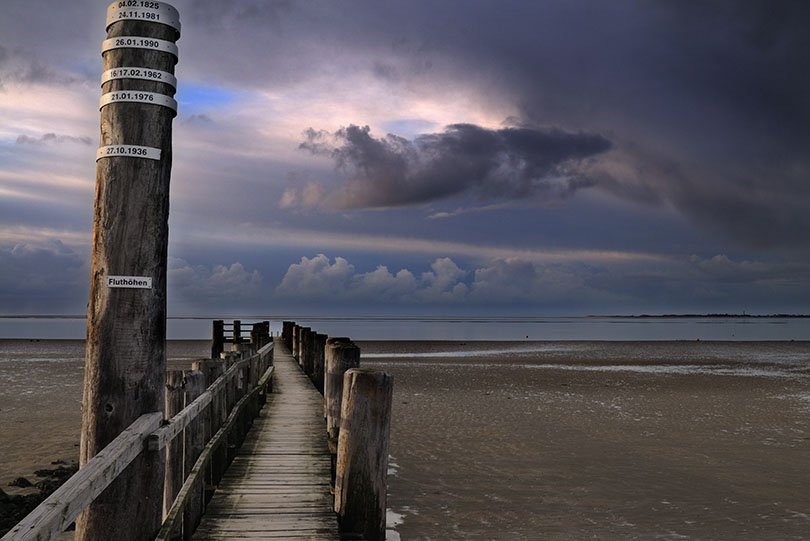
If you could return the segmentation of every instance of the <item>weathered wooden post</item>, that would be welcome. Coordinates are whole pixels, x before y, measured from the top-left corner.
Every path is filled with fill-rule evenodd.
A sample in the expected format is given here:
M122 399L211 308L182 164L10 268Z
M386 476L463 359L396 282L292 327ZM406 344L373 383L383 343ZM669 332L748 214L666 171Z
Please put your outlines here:
M311 350L311 339L312 329L309 327L301 327L299 330L299 359L298 357L299 365L305 374L309 375L309 357Z
M304 327L302 335L302 365L304 373L312 380L313 355L314 339L315 331L308 327Z
M292 327L295 323L291 321L282 321L282 340L289 350L292 351Z
M178 10L163 1L137 3L137 7L121 7L117 1L107 6L107 37L102 46L103 61L100 144L96 157L96 182L80 462L83 466L144 412L163 412L165 373L166 297L169 191L172 156L172 120L176 113L174 68L178 54L175 42L181 33ZM119 540L152 538L159 529L162 511L163 452L145 452L77 518L76 539L83 540L115 539Z
M165 519L174 501L182 486L184 478L183 464L184 454L184 443L182 433L167 444L165 449L166 461L163 496L163 519ZM183 370L170 370L166 372L165 403L164 419L169 420L183 409L185 393L185 379Z
M210 410L207 410L194 419L185 430L184 478L188 477L189 474L210 436L208 433ZM204 499L204 481L201 477L196 484L189 502L184 510L183 525L183 539L187 541L191 539L191 534L199 523L203 513ZM205 391L206 386L204 374L197 369L186 374L186 388L185 405L190 404Z
M299 354L298 350L300 335L300 328L297 324L293 323L291 335L292 344L291 351L293 358L298 359Z
M326 340L325 357L324 406L324 415L327 420L327 434L330 441L334 441L335 449L339 432L341 408L343 392L343 379L345 373L349 368L359 368L360 350L348 337L331 337Z
M242 340L241 337L241 320L233 320L233 344L236 345L240 344Z
M322 395L324 392L325 368L325 347L328 336L326 335L318 333L313 333L313 382L315 386Z
M393 389L393 377L381 371L357 368L347 370L344 376L341 425L339 434L335 491L335 510L338 516L341 533L371 541L381 541L385 540L387 476L391 408Z
M214 320L212 323L212 337L211 358L214 359L219 358L221 353L224 351L224 320Z

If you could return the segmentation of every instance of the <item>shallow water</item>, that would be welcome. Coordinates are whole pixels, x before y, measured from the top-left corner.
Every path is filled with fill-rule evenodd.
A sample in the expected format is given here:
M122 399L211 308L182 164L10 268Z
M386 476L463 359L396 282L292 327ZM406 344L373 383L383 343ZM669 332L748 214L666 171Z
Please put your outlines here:
M0 486L5 487L13 479L20 476L30 476L33 470L47 468L54 460L78 461L78 445L81 422L81 408L85 347L84 340L0 340L0 444ZM210 345L208 341L169 341L167 347L167 356L171 365L189 364L191 359L208 356ZM6 492L16 492L13 488Z
M571 541L585 539L805 539L810 516L809 473L805 463L810 446L810 343L576 343L522 344L361 342L363 365L383 369L395 376L391 457L395 465L389 477L389 505L396 518L395 533L402 539L550 539Z

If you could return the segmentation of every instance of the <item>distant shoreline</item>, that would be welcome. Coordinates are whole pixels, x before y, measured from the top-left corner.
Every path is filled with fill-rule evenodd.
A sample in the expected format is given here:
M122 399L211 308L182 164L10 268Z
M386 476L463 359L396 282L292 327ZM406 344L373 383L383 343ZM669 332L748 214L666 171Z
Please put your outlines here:
M731 318L736 319L748 318L755 319L810 319L810 314L757 314L711 313L701 314L690 313L686 314L651 314L560 316L541 315L531 316L458 316L448 315L444 316L430 315L387 316L383 315L335 316L322 315L300 316L276 315L207 316L168 316L167 320L213 320L218 319L279 320L301 320L330 321L334 320L357 321L367 320L374 321L450 321L528 321L546 319L705 319ZM24 314L22 315L0 315L0 319L51 319L84 320L86 316L82 315Z

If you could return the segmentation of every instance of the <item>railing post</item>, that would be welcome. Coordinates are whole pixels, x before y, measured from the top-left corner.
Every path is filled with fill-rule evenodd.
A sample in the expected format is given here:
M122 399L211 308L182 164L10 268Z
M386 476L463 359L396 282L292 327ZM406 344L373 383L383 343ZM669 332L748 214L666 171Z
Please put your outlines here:
M209 433L210 413L210 408L208 408L189 424L185 431L185 445L184 478L188 477L191 470L206 444L213 434ZM204 479L200 478L197 482L189 502L184 510L183 523L183 541L188 541L199 523L203 513L205 492ZM186 390L185 405L190 404L206 390L205 375L200 370L194 370L186 374Z
M106 38L102 45L103 69L100 108L100 146L96 155L96 176L81 439L80 465L84 465L144 413L163 411L165 374L166 300L169 193L172 159L172 121L176 113L174 70L180 26L178 10L162 1L132 10L114 2L107 7ZM114 539L118 541L151 538L159 530L162 512L163 452L145 452L82 513L76 522L76 540ZM132 68L159 74L160 78L131 78Z
M354 368L348 370L344 376L340 431L338 439L338 448L335 493L335 510L338 516L341 533L347 536L359 536L368 541L385 541L388 452L390 436L390 418L393 388L393 377L381 371Z
M184 442L181 434L165 447L166 461L163 492L163 518L165 519L174 501L182 486L184 478L183 464L184 452ZM170 370L166 372L165 403L164 419L169 420L184 408L185 381L183 370Z

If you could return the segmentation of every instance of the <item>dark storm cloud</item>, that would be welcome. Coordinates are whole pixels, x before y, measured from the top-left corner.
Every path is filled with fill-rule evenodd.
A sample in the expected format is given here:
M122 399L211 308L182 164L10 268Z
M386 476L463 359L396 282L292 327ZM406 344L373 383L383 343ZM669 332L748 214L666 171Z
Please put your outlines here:
M482 200L518 199L540 194L562 197L594 183L582 173L582 162L611 149L611 143L600 135L580 132L571 133L556 129L539 129L524 127L513 127L493 130L470 124L453 124L440 133L424 134L410 140L391 134L381 138L373 138L368 127L350 126L331 133L309 129L300 147L314 154L329 156L334 159L339 170L346 174L347 182L340 206L352 208L405 206L424 203L456 195L469 193Z
M76 310L77 305L82 307L87 297L87 277L89 273L89 267L84 257L57 239L51 238L40 244L20 243L9 246L0 246L0 305L2 312L6 314L38 313L46 312L54 307Z
M183 15L208 26L214 44L219 30L239 28L238 46L245 59L221 58L218 73L249 85L281 87L306 81L309 74L332 68L351 75L366 72L382 83L437 97L460 84L516 106L520 118L534 125L555 125L568 132L604 133L617 149L626 149L623 169L633 172L593 171L588 183L599 177L599 188L643 205L671 205L703 229L722 233L740 244L796 246L797 232L810 229L810 174L810 99L810 70L805 69L810 55L810 3L799 1L604 2L573 0L530 3L519 1L492 2L469 0L462 11L456 3L416 2L401 3L259 2L244 0L226 3L209 1L191 4ZM359 204L408 204L459 191L457 180L432 190L416 182L402 199L386 193L355 194ZM399 141L383 140L392 147L384 167L402 170ZM506 185L508 198L528 184ZM486 197L486 183L475 194ZM213 62L220 53L208 51ZM672 165L650 167L651 162Z
M49 65L33 55L17 49L12 50L0 45L0 91L6 82L58 84L69 84L85 79L75 75L62 72Z

